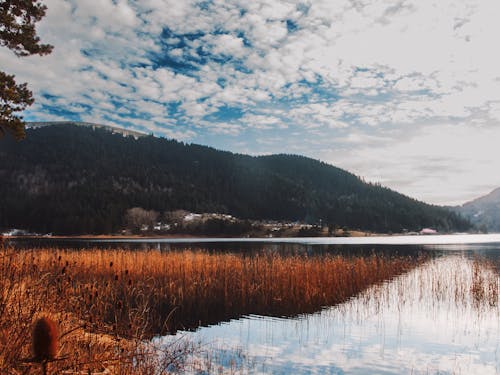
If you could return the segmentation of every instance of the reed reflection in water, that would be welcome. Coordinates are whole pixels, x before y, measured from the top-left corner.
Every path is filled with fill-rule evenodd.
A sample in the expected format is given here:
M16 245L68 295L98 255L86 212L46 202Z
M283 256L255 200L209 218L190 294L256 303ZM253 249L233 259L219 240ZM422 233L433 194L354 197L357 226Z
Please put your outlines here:
M423 374L443 373L464 374L495 374L500 372L500 309L498 303L499 278L495 265L483 259L454 255L430 260L416 269L380 285L375 285L345 303L311 314L292 319L282 319L257 316L251 316L192 332L178 333L208 344L205 357L194 358L191 370L194 374L202 369L208 373L297 374L400 374L404 373ZM167 342L173 338L162 338Z

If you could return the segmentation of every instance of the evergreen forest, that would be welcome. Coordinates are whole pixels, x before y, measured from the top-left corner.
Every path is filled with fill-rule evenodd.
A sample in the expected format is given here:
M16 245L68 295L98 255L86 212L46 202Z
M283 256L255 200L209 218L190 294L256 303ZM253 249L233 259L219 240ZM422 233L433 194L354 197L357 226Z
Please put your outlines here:
M256 157L217 150L209 147L151 136L135 137L114 133L106 129L64 124L28 129L26 139L19 142L10 137L0 140L0 228L20 228L41 233L68 234L107 234L116 232L123 228L125 212L134 206L162 213L180 209L192 212L213 212L230 214L242 219L257 220L284 220L379 232L416 231L428 226L443 232L471 230L471 224L456 213L445 208L423 203L376 184L367 183L357 176L328 164L302 156L282 154Z

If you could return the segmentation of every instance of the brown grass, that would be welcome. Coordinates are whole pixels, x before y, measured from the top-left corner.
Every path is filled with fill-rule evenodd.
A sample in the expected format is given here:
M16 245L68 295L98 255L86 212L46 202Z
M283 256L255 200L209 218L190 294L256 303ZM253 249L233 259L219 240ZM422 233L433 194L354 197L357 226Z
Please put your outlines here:
M15 373L36 373L36 367L30 364L30 333L33 322L41 315L49 315L59 325L61 334L61 349L57 361L51 365L54 370L67 374L97 372L106 369L114 373L166 373L174 367L180 368L185 354L193 349L192 345L181 341L159 354L146 340L156 334L174 332L180 328L193 328L248 314L287 316L310 312L345 301L373 284L389 279L419 264L421 259L407 258L319 256L321 257L261 255L211 254L200 251L190 251L163 253L157 251L91 250L82 251L51 249L20 251L5 249L0 252L0 369Z

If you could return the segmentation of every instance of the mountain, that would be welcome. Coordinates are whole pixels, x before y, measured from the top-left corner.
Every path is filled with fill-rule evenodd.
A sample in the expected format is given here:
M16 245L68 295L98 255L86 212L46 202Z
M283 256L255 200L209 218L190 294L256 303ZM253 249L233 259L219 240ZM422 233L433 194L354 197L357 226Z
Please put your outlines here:
M27 123L27 128L34 129L49 126L80 126L89 127L93 129L97 128L106 130L113 133L120 134L124 136L131 136L135 138L146 136L147 134L127 129L100 124L86 122L64 121L58 121L54 122L31 122Z
M458 212L467 218L481 230L492 232L500 232L500 188L498 188L485 196L473 200L455 208L457 212Z
M89 233L111 233L123 227L125 210L136 207L163 212L180 209L196 212L213 212L226 213L245 219L270 219L329 224L333 226L382 232L397 232L431 227L444 231L462 231L470 229L470 223L448 209L420 202L378 185L368 184L349 172L303 156L291 155L250 156L221 151L208 147L149 136L127 136L99 126L82 126L66 123L28 128L26 140L17 142L10 138L0 139L0 228L22 228L34 231L66 234Z

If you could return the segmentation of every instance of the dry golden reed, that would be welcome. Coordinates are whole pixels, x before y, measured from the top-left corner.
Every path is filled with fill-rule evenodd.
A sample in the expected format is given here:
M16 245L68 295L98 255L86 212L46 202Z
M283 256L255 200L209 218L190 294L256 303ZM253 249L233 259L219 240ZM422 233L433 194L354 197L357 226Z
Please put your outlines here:
M191 328L249 314L288 316L315 311L344 301L372 285L394 277L420 264L422 259L406 257L347 257L327 255L315 256L284 256L265 254L250 255L226 253L213 254L200 251L169 252L89 249L81 250L48 248L43 249L16 251L5 248L0 256L0 332L13 339L9 341L0 340L0 370L16 368L21 372L30 373L23 361L30 353L30 338L25 333L31 331L31 323L36 316L52 315L61 332L60 360L52 365L58 371L81 371L96 373L105 369L121 374L168 373L167 368L157 369L182 357L179 352L193 350L189 345L175 349L175 356L166 352L160 363L150 352L144 341L156 334L174 333L178 328ZM40 352L38 358L54 358L56 351Z
M194 328L200 324L208 324L237 317L243 314L260 314L280 316L287 316L314 311L343 301L371 285L393 277L415 265L416 261L401 257L387 258L374 256L366 257L319 256L315 257L259 254L248 256L230 253L212 254L200 251L163 252L156 251L99 250L95 249L82 251L46 249L30 253L40 272L47 275L47 280L54 282L58 296L64 304L63 309L87 321L106 323L121 335L127 335L134 322L141 321L140 327L133 327L149 334L174 332L180 328Z

